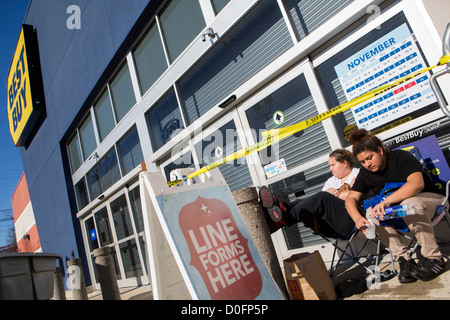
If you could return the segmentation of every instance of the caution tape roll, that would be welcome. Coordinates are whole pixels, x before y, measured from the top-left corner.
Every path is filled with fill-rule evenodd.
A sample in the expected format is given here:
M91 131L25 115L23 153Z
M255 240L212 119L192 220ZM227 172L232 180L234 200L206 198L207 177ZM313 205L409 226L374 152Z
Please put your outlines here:
M276 142L319 123L326 119L350 109L355 106L400 85L401 84L414 78L419 75L429 71L439 66L450 63L450 53L441 58L438 64L421 70L386 84L380 86L349 101L311 118L286 127L269 130L261 133L263 139L259 142L235 152L200 169L185 177L181 180L177 180L168 182L169 187L179 185L182 181L186 181L190 179L205 173L224 164L249 155L264 149Z

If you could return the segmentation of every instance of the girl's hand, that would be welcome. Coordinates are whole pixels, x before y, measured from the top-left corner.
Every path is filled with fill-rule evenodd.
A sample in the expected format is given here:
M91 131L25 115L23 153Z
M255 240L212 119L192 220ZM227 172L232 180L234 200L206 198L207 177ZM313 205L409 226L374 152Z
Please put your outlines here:
M389 207L390 205L391 204L387 201L385 200L381 202L373 207L371 214L373 218L382 220L385 214L385 208Z
M337 189L334 188L330 188L325 191L328 192L337 197L339 197L340 193L341 192Z
M367 225L370 224L368 220L364 217L361 216L355 223L356 228L362 231L363 234L366 234L367 232Z

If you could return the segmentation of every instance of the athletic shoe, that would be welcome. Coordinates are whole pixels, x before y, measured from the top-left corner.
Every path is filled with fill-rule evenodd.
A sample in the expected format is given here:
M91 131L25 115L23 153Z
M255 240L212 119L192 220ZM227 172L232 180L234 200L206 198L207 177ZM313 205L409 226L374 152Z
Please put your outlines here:
M409 283L417 281L417 278L411 275L411 274L417 267L417 265L414 260L407 260L403 257L400 257L398 260L400 267L400 271L398 277L400 283Z
M262 186L259 191L260 198L261 204L264 208L266 208L272 221L275 222L279 222L281 221L283 217L281 204L273 195L269 188L265 186Z
M429 281L435 278L439 275L445 271L445 263L443 259L439 260L426 258L422 258L417 267L411 274L414 277L423 281Z

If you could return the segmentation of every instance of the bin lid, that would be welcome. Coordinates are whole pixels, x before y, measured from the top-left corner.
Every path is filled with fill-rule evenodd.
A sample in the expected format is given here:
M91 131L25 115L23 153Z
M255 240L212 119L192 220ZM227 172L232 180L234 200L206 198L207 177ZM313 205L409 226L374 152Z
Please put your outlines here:
M54 257L55 259L60 258L61 258L61 255L60 254L52 253L44 253L40 252L34 253L29 253L23 252L25 253L18 252L15 252L11 253L0 253L0 258L17 257Z

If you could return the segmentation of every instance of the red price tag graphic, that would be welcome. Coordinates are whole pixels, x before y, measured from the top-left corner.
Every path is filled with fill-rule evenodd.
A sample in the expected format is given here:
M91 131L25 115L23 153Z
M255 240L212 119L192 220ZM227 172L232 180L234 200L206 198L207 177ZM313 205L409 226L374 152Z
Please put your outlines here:
M254 261L248 246L248 241L241 233L236 224L231 211L225 203L217 199L206 199L198 196L197 200L182 207L179 216L179 224L189 248L191 257L190 265L196 268L201 275L212 300L233 299L249 300L256 298L262 291L262 277Z

